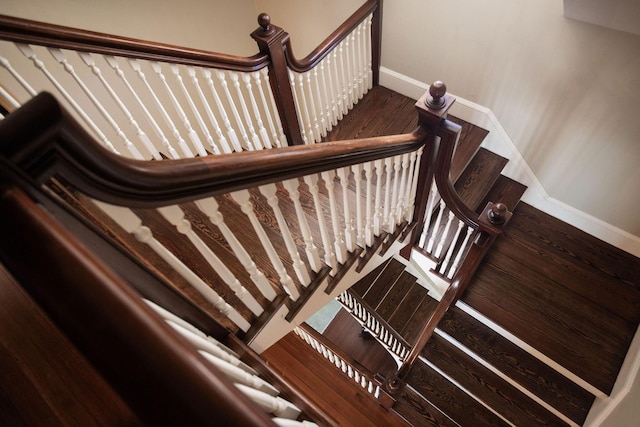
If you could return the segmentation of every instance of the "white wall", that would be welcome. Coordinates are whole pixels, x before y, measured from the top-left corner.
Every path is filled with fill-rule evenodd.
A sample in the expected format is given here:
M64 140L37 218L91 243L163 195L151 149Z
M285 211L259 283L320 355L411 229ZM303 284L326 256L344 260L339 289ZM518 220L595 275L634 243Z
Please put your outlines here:
M0 4L0 14L118 35L236 55L247 56L257 53L257 46L249 34L258 27L254 2L250 0L183 0L179 2L168 0L3 0Z
M491 109L552 197L635 235L640 236L640 167L640 37L566 19L562 14L562 2L558 0L487 0L480 2L465 0L396 0L385 2L384 14L382 66L421 81L444 80L453 93Z

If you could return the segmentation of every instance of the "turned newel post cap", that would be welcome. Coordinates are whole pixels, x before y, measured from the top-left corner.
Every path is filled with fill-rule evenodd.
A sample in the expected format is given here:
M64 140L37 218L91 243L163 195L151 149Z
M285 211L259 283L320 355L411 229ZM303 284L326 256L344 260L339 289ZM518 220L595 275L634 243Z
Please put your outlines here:
M446 86L443 82L438 80L431 84L429 88L428 96L426 98L425 102L428 107L432 109L439 109L443 108L446 102L445 99L446 90L447 90Z
M266 13L260 13L257 20L261 28L259 30L260 34L264 36L272 34L275 30L273 26L271 24L271 20L270 16Z
M508 210L506 205L502 203L496 203L488 210L487 215L488 218L491 223L496 225L501 224L505 222L507 218Z

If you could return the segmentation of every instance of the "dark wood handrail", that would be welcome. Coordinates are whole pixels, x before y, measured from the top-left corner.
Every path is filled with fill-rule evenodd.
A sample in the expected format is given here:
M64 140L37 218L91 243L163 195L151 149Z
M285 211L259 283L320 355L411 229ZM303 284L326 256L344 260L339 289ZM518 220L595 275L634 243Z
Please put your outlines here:
M135 207L153 207L188 201L212 195L251 187L277 181L405 153L418 149L425 141L426 131L420 128L410 134L398 135L249 152L236 153L198 158L154 162L126 159L104 149L68 115L52 95L42 93L0 122L0 153L41 181L53 176L71 183L90 196L107 202Z
M321 60L362 22L367 16L381 7L379 0L369 0L357 10L342 24L317 47L305 57L301 59L296 59L290 40L285 43L285 54L289 67L297 72L304 72L308 71L317 65Z
M258 70L268 65L269 59L267 55L261 53L248 57L244 57L189 48L119 36L18 18L0 15L0 39L16 42L95 53L158 61L241 71L253 71Z
M54 219L37 205L20 189L8 182L6 169L0 187L0 259L17 280L125 400L142 421L149 425L210 425L265 426L274 425L270 418L245 397L225 376L209 363L192 347L149 309L135 292L123 280L82 245ZM32 268L35 258L39 268Z
M436 133L441 139L438 154L435 165L434 176L438 189L440 195L445 202L447 207L457 218L461 220L468 226L476 230L480 229L480 224L477 220L477 214L464 203L459 196L450 177L450 173L453 156L461 130L461 126L455 123L445 119L440 125Z

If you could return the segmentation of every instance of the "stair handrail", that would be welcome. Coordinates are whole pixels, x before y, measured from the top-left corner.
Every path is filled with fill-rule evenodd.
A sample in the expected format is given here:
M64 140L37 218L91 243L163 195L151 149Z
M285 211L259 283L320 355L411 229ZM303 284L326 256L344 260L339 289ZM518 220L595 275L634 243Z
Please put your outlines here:
M0 39L20 43L38 44L43 46L109 55L148 60L225 69L239 71L254 71L267 66L269 59L267 55L259 53L246 57L203 50L109 34L8 16L0 14Z
M425 144L426 130L418 127L414 133L326 143L312 146L295 146L257 152L243 152L197 158L151 162L129 159L113 154L99 145L64 109L52 95L43 92L0 122L0 153L18 165L41 183L54 176L73 185L89 196L110 203L138 207L155 207L194 200L193 199L305 175L410 152Z
M220 371L205 360L191 345L151 311L136 292L123 279L82 244L54 218L47 213L11 180L11 166L2 162L3 168L0 189L0 233L3 237L0 247L0 260L18 281L123 398L140 420L149 425L204 425L275 426L272 420L237 389ZM39 268L32 268L34 254L38 255ZM12 243L21 241L18 247Z

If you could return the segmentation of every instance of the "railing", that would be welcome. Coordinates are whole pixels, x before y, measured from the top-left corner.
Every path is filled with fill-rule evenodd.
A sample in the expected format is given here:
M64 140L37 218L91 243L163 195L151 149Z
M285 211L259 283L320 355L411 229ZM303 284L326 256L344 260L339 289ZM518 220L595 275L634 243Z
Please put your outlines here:
M344 354L325 338L323 336L304 324L294 328L294 332L303 340L349 378L375 398L379 397L380 388L380 384L375 378L375 373L370 372L365 368L348 356Z
M7 109L15 109L37 93L45 90L55 94L93 136L111 151L137 159L186 158L247 150L258 150L319 140L377 80L380 26L379 17L380 1L369 0L305 59L298 60L292 55L288 33L270 24L267 14L260 16L261 27L253 34L262 52L247 58L150 42L4 16L0 16L0 64L5 71L0 84L0 97Z
M390 354L394 356L397 362L401 365L409 353L411 346L395 330L387 325L387 322L356 295L346 290L336 298L362 325L369 332L385 347Z

